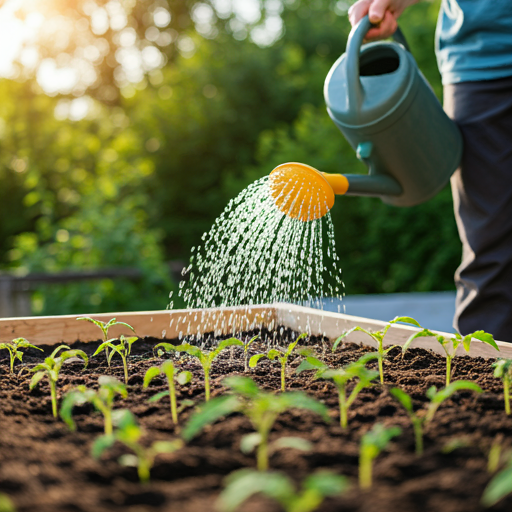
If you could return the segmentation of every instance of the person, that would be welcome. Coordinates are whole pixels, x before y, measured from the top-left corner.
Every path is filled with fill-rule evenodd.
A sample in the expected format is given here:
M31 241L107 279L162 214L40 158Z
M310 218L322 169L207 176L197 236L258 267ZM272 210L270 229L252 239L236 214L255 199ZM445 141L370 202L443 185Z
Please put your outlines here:
M457 292L454 328L464 335L479 330L485 330L499 340L512 342L512 0L442 0L436 32L436 54L443 84L444 110L458 125L463 136L464 150L460 166L451 178L455 217L462 246L462 261L455 274ZM353 26L366 14L375 26L366 35L367 40L386 38L392 35L397 27L397 20L404 10L420 0L359 0L349 9L349 20Z

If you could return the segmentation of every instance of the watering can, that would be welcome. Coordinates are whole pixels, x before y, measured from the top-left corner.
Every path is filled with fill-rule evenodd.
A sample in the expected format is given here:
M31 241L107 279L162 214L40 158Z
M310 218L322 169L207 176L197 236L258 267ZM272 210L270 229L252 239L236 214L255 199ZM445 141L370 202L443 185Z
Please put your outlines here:
M289 216L306 221L320 218L332 208L335 195L359 195L380 197L385 203L403 207L417 205L433 197L444 187L459 164L462 154L462 137L455 123L449 119L428 83L419 70L399 29L395 33L393 42L376 42L362 45L364 37L372 25L367 15L350 32L346 51L334 64L326 77L324 93L328 113L355 151L358 158L368 165L369 174L330 174L321 172L308 165L294 162L278 165L269 176L269 185L272 196L278 208Z

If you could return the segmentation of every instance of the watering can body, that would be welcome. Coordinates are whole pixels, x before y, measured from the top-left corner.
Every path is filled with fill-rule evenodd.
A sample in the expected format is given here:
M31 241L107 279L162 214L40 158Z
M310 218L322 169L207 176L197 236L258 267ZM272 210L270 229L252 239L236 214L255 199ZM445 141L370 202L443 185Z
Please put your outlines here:
M348 181L347 195L365 195L381 197L384 202L397 206L412 206L430 199L444 187L459 164L462 153L462 137L456 125L448 118L428 83L419 70L411 54L403 45L396 42L379 42L362 45L364 37L371 26L367 16L351 31L345 52L332 67L325 81L324 94L329 115L357 153L358 157L369 166L369 175L345 175Z

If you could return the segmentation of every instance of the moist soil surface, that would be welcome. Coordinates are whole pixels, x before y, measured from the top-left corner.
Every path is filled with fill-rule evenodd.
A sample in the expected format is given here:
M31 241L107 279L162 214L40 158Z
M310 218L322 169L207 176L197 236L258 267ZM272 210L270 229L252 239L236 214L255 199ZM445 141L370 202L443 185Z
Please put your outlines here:
M360 393L349 412L349 427L340 429L337 391L329 381L314 380L312 372L294 373L302 357L291 357L287 379L287 390L304 390L330 407L331 424L311 412L295 410L279 416L271 435L271 441L283 436L299 436L312 442L313 448L309 453L286 447L271 454L270 469L286 472L297 484L317 469L327 469L348 477L352 487L341 496L326 499L318 510L325 512L443 512L512 511L512 498L508 497L487 510L479 504L484 489L491 477L487 470L488 456L492 443L499 440L505 454L511 445L512 421L504 412L501 382L493 377L492 359L459 357L454 360L454 380L467 379L479 384L485 391L480 395L468 392L458 393L442 404L433 420L425 429L425 453L415 456L413 430L405 412L388 391L397 385L411 395L417 409L426 404L425 392L431 386L444 387L445 361L443 357L422 349L410 348L402 359L401 350L395 347L384 364L385 385L376 384ZM77 430L72 433L62 421L53 418L48 384L45 379L30 393L29 384L31 373L18 371L42 361L43 353L30 349L25 352L23 364L17 363L13 375L9 374L7 351L0 352L0 491L10 496L18 512L89 512L126 511L213 512L225 477L233 471L246 467L255 467L255 455L240 452L240 437L253 431L248 420L237 413L218 421L177 452L158 456L152 469L150 483L140 485L135 468L121 466L116 460L129 449L117 444L95 461L90 454L92 442L103 433L102 415L88 405L74 408ZM175 439L178 433L171 420L168 398L148 404L150 396L167 389L164 379L155 378L147 390L143 390L143 379L147 368L161 363L164 359L153 356L153 348L160 340L144 339L134 343L129 363L128 399L116 399L115 408L129 408L147 432L145 442ZM222 352L211 368L212 398L226 392L221 380L227 375L249 375L264 389L278 391L280 387L280 364L263 358L254 370L245 373L241 346ZM360 437L378 422L401 427L402 431L377 458L374 465L374 486L367 492L358 489L358 459ZM91 359L86 370L80 362L65 363L58 384L58 399L80 383L96 389L99 375L112 375L123 380L121 360L115 355L110 369L102 354ZM341 367L376 348L347 342L332 353L328 341L312 338L301 342L314 348L330 366ZM176 359L178 367L193 371L194 379L189 385L177 386L178 401L189 398L199 404L204 400L203 371L195 357ZM278 512L279 506L262 496L254 496L239 509L245 512ZM100 342L77 343L72 346L92 355ZM250 349L250 355L267 350L266 342L254 342ZM180 423L184 424L193 412L193 406L181 412ZM45 357L55 348L44 345ZM286 343L278 335L277 343L282 346Z

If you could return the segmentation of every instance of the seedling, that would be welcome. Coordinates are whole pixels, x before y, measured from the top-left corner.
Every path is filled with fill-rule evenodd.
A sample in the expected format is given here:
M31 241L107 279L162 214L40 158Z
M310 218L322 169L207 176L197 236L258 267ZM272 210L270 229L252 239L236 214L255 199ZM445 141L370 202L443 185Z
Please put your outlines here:
M212 363L225 348L236 345L243 346L243 342L235 338L231 338L227 340L221 341L215 349L211 351L203 351L198 347L186 343L176 346L169 343L161 343L155 346L154 349L155 350L161 347L165 352L184 352L194 357L198 358L204 372L205 396L205 400L209 402L210 396L210 372Z
M18 359L22 363L23 352L18 349L25 348L33 348L38 350L43 351L42 349L29 343L25 338L17 338L9 342L4 343L0 343L0 350L5 349L9 351L10 359L10 373L13 373L13 370L15 359Z
M498 472L490 481L485 489L481 499L481 504L485 507L491 507L512 492L512 456L503 470Z
M90 389L85 386L81 385L68 393L63 400L60 412L62 418L72 431L76 430L76 426L72 418L72 413L74 405L83 405L86 403L92 403L96 410L102 413L104 417L104 431L107 436L113 433L112 418L112 409L115 396L118 394L123 398L127 397L128 393L125 385L113 377L107 376L100 376L98 380L99 387L98 391Z
M420 337L435 337L442 347L445 353L446 361L446 387L450 384L452 372L452 360L456 353L457 348L462 344L465 351L469 353L472 337L485 343L490 345L499 351L499 348L494 340L492 335L482 330L471 333L463 337L460 334L456 333L451 337L446 337L440 334L437 334L427 329L423 328L422 330L412 335L402 347L402 354L404 354L414 340Z
M146 389L154 378L159 375L163 375L166 377L168 384L168 391L164 391L157 394L150 398L149 402L155 402L166 396L170 397L171 414L173 423L176 425L178 424L178 411L176 399L175 384L175 380L182 386L192 381L192 373L188 371L185 371L177 373L174 365L172 361L167 360L159 367L154 366L148 369L144 378L143 388ZM192 405L193 401L187 400L181 405Z
M495 369L494 372L494 377L502 379L504 390L504 396L505 410L507 415L511 415L510 398L510 386L512 378L512 359L499 359L492 365Z
M359 361L349 364L343 368L335 369L331 369L324 363L318 359L311 356L303 360L295 372L300 373L306 370L316 370L314 379L327 379L332 381L337 389L339 398L340 416L340 424L343 429L347 427L348 423L348 410L359 394L363 389L371 386L374 379L379 375L376 371L370 370L365 367L364 362L368 360L368 356L364 356ZM346 386L351 379L358 379L355 387L347 398Z
M285 383L286 375L286 366L290 356L296 347L299 341L307 336L307 333L303 333L293 342L289 344L285 350L277 349L272 349L267 352L267 354L256 354L251 357L249 363L250 368L254 368L263 357L266 357L271 360L277 359L281 365L281 391L285 392L286 381ZM303 349L297 352L301 355L307 356L311 355L311 350L307 349Z
M116 338L106 341L100 345L93 355L93 357L102 352L105 348L109 348L113 350L108 354L107 360L110 367L110 362L115 353L119 354L121 358L123 363L125 385L128 383L128 379L127 358L131 352L131 345L140 338L136 336L126 338L123 334L119 338L119 344L114 346L113 342L117 340Z
M250 497L255 494L261 493L278 502L285 512L311 512L318 509L325 497L338 495L344 492L348 487L348 482L346 478L328 471L320 471L307 477L303 482L300 491L296 491L295 484L288 476L280 472L262 472L246 468L233 472L225 479L226 485L216 504L216 508L222 512L234 512Z
M99 320L96 320L90 317L80 317L76 320L83 320L88 321L92 323L101 329L103 336L103 341L105 342L109 340L108 336L108 332L110 328L116 325L122 325L127 327L135 333L134 328L128 324L124 322L119 322L114 318L107 322L103 322ZM104 349L108 364L109 368L110 366L111 356L109 359L109 347L105 345Z
M380 331L372 332L358 326L355 327L344 333L336 339L331 350L334 352L343 339L351 333L357 331L363 332L369 335L378 345L377 356L380 379L380 383L384 384L383 362L390 350L396 347L397 345L390 346L386 349L383 348L383 342L385 336L392 324L399 322L408 323L421 328L420 324L414 318L403 316L405 317L396 317L392 320Z
M269 445L268 440L269 434L278 416L289 409L296 408L309 410L318 414L327 422L329 421L328 412L326 406L302 392L287 392L277 395L261 390L250 377L232 376L223 380L223 384L230 388L234 394L218 397L203 405L190 419L185 427L182 436L188 442L199 433L205 426L214 422L223 416L238 412L244 414L251 422L256 432L247 435L242 438L241 447L243 451L248 452L257 447L257 467L259 471L267 471L269 465L268 461ZM287 438L286 444L281 437L281 446L285 445L300 448L302 439L292 438Z
M402 430L398 427L385 428L382 424L378 423L370 431L363 435L361 439L359 465L359 484L361 489L366 489L372 487L372 472L374 459L385 449L392 438L401 434Z
M243 343L244 351L244 372L249 372L249 366L248 351L250 346L259 336L260 335L256 335L249 340L245 342L241 342Z
M391 393L405 409L411 421L413 427L415 438L416 454L420 456L423 452L423 433L424 425L432 420L439 407L445 400L458 391L465 390L474 391L481 394L482 390L476 383L462 380L456 381L438 391L434 385L427 390L426 394L430 401L426 410L422 409L416 412L414 410L412 399L407 393L397 387L390 390Z
M53 416L57 419L57 403L56 386L62 365L68 359L76 357L81 358L84 362L84 370L87 366L88 362L88 356L81 350L66 350L71 348L66 345L61 345L55 349L49 357L46 357L44 362L27 371L35 372L30 382L29 390L32 390L46 375L48 378L50 386ZM58 357L57 354L62 350L64 350Z
M121 409L113 412L113 421L117 429L111 434L101 436L94 441L92 448L92 456L97 460L105 450L113 446L116 441L120 442L130 449L134 453L122 455L118 460L121 465L137 467L138 475L141 482L146 483L149 481L151 468L153 467L156 456L165 453L172 453L183 446L183 441L179 439L171 441L155 441L147 448L140 443L141 438L145 435L145 431L138 425L134 416L130 411Z

